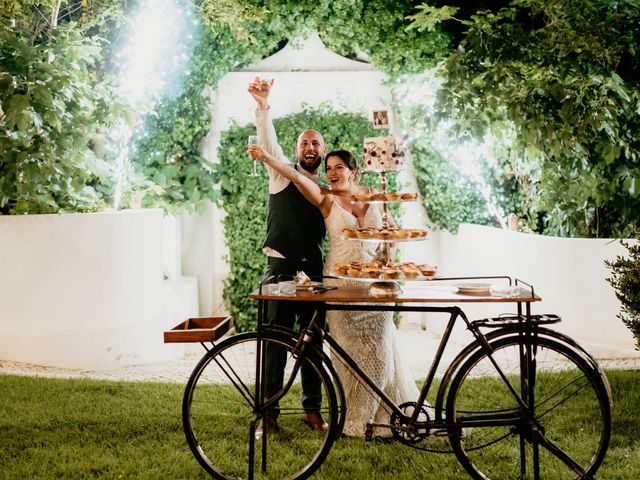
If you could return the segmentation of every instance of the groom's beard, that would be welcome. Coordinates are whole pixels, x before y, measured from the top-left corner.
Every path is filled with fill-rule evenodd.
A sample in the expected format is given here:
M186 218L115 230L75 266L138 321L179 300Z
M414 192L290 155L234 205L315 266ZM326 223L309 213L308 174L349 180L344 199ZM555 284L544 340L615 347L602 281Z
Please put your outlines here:
M314 155L313 158L305 158L303 155L299 160L299 165L305 170L309 172L315 172L319 166L322 161L322 157L318 155Z

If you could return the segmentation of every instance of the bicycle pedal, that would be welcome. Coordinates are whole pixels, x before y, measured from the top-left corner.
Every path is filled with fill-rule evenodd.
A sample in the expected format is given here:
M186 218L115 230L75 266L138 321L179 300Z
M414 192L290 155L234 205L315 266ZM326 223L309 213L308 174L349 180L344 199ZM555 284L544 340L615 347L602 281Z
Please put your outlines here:
M392 427L391 425L383 423L374 423L372 419L370 421L366 423L365 434L365 439L370 441L373 437L373 433L375 428L377 427L385 429L391 429Z
M366 425L364 436L365 436L365 440L370 440L374 437L373 436L374 427L372 422L367 422Z

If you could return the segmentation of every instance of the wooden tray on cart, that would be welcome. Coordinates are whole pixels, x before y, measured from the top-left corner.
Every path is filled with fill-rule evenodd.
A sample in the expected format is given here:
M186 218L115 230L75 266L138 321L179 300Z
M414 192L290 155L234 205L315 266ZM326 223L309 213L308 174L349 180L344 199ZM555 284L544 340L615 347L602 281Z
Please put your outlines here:
M190 318L182 322L170 330L164 332L164 343L188 343L213 342L219 339L230 331L233 326L233 319L228 316L220 316L216 317L200 317Z

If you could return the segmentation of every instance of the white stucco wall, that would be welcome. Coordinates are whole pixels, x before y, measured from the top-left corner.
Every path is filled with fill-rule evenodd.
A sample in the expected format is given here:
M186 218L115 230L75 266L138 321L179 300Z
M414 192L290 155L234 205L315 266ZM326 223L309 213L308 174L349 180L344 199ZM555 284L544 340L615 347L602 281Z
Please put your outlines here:
M536 235L477 225L462 224L456 236L444 231L431 232L432 239L438 246L436 257L440 275L445 277L472 275L505 275L520 279L534 286L536 294L542 297L542 302L533 304L533 313L553 313L562 316L562 322L552 327L578 340L594 354L601 358L640 357L640 353L634 350L635 341L631 333L616 316L621 308L613 289L605 280L612 274L603 263L627 252L618 242L605 239L572 239ZM465 304L464 309L470 318L481 318L515 311L515 305ZM442 322L433 322L425 315L421 327L439 333L444 326Z
M165 280L164 275L175 268L175 235L170 235L171 225L165 225L162 210L144 210L82 214L0 216L0 359L67 368L103 369L136 363L156 362L180 357L183 348L163 344L163 332L189 317L197 315L196 279L178 276ZM165 246L174 252L165 253Z

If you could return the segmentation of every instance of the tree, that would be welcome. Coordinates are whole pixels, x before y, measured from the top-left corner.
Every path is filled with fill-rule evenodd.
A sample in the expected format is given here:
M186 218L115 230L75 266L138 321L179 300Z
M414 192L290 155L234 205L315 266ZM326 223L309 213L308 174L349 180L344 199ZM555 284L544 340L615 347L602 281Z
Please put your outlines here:
M427 29L435 22L452 22L465 27L458 48L444 63L441 71L444 81L439 94L439 115L454 119L459 134L480 137L489 129L498 129L504 121L506 129L513 129L513 146L519 158L518 170L529 173L519 178L535 215L540 215L542 232L563 236L627 236L632 226L640 224L640 84L640 7L633 1L559 0L513 0L505 8L483 9L475 12L426 8L413 17L415 28Z
M618 255L614 261L606 261L605 264L612 271L612 276L606 279L613 286L616 291L616 295L622 305L621 312L616 316L629 328L636 340L636 349L640 351L640 228L634 231L634 236L637 242L631 243L621 240L621 244L627 249L628 257Z

